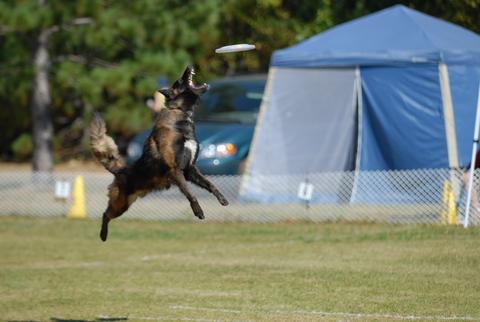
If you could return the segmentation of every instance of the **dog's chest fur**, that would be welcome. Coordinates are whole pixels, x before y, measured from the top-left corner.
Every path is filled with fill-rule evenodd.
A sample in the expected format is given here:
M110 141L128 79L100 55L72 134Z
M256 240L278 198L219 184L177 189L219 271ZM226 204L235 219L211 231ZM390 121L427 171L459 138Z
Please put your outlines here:
M183 168L194 163L197 157L198 151L198 143L196 139L193 118L193 114L190 112L186 112L176 121L175 127L178 132L182 137L183 141L183 149L184 147L183 156L180 166Z
M195 160L195 158L197 154L198 149L198 145L197 141L193 139L190 139L185 141L184 146L187 151L189 151L188 163L192 165Z
M182 170L195 163L198 154L199 148L195 133L195 128L193 118L193 112L189 111L185 111L178 109L165 109L160 114L154 130L156 141L160 146L167 147L171 147L171 149L167 148L159 148L159 155L161 159L169 159L169 151L173 152L173 159L175 159L176 166Z

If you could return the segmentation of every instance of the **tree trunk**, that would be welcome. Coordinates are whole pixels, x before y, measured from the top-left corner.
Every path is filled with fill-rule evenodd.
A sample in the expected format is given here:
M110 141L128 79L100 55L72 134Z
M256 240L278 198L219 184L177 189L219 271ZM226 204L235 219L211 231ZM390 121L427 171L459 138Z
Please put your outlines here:
M50 172L53 170L52 144L53 134L53 128L50 111L51 107L51 102L49 78L50 58L48 51L48 39L53 30L51 29L42 29L38 35L34 55L35 78L33 84L33 92L31 105L33 128L33 171ZM39 7L45 5L45 1L38 0Z

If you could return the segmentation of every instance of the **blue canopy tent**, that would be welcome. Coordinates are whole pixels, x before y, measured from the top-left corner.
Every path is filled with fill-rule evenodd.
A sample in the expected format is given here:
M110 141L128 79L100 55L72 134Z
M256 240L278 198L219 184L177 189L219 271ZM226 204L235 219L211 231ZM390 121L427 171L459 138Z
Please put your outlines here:
M300 175L311 173L343 171L400 170L426 168L454 168L468 163L470 158L471 136L473 132L477 89L480 79L480 36L466 29L397 4L378 12L337 26L288 48L275 51L272 57L267 86L247 166L248 177L242 185L242 194L262 200L276 200L276 196L265 192L269 190L261 176Z

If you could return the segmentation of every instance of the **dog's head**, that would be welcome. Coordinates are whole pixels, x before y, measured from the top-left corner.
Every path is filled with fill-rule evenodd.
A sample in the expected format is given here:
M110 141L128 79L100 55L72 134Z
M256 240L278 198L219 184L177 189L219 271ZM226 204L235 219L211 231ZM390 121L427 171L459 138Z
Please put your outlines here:
M173 109L191 109L195 105L196 105L201 95L207 91L209 87L208 84L204 83L201 85L195 85L193 81L193 75L195 75L194 68L191 66L187 66L181 78L180 78L170 87L162 88L157 90L165 96L165 107Z

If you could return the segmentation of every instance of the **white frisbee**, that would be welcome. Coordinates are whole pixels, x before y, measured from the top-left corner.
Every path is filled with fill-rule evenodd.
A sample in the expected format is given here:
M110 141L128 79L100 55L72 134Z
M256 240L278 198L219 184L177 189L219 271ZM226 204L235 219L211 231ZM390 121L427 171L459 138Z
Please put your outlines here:
M227 53L236 52L247 51L255 49L255 45L247 44L237 44L233 45L230 45L221 47L216 49L215 52L218 53Z

